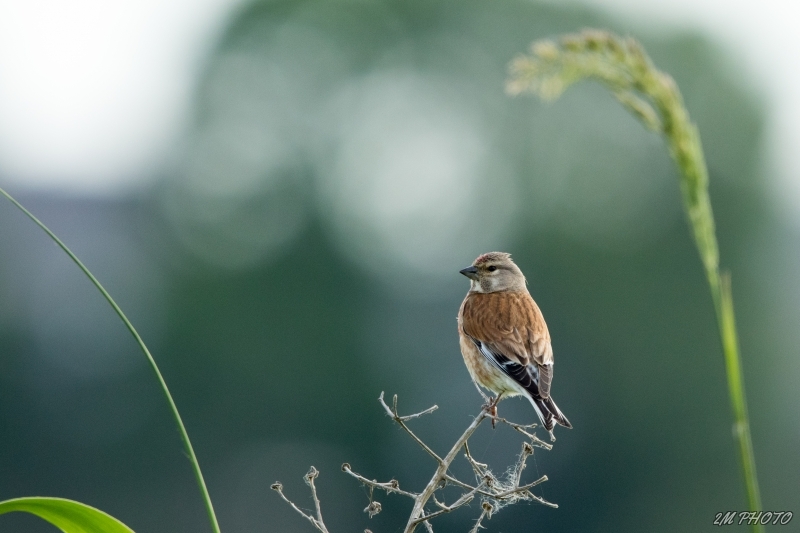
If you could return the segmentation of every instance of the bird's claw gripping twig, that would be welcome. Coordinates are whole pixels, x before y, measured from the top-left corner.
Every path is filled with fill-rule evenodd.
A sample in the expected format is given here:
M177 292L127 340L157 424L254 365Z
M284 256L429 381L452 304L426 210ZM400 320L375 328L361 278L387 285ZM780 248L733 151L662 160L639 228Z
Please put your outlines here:
M502 394L499 394L495 397L487 400L487 402L481 407L490 415L491 419L492 428L495 429L496 427L496 419L498 414L497 405L501 398Z

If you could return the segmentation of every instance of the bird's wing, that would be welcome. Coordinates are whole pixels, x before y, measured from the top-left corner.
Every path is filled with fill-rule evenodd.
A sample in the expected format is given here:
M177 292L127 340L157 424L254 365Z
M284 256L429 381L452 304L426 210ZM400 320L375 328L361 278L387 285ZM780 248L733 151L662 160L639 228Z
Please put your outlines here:
M473 293L465 300L462 312L462 327L464 332L475 344L488 361L513 379L534 396L548 399L552 377L552 352L548 330L540 311L528 293L500 292L498 293Z
M553 375L553 367L552 362L551 364L537 365L539 370L539 389L540 393L543 398L548 398L550 395L550 391Z

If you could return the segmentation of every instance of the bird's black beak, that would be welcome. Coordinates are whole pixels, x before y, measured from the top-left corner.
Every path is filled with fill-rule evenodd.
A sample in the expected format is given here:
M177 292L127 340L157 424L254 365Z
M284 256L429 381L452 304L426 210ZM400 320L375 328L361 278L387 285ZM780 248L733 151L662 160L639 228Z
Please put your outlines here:
M460 273L465 276L473 280L478 280L477 268L473 266L471 266L464 269L460 270Z

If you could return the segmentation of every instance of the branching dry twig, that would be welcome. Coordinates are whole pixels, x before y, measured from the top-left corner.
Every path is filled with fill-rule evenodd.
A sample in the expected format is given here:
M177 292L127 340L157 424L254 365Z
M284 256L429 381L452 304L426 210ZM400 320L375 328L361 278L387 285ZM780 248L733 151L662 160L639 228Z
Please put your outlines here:
M393 407L391 408L384 402L384 393L383 391L379 397L379 401L389 416L396 421L425 451L441 464L443 460L434 452L420 439L412 432L405 423L404 421L419 417L424 414L430 413L439 408L435 405L419 413L403 417L398 415L397 410L397 395L394 395L393 400Z
M316 518L302 510L284 495L283 490L283 486L279 481L271 485L271 488L277 492L281 497L285 501L296 511L302 516L311 522L314 527L322 533L329 533L322 519L320 502L317 495L314 481L319 474L318 470L311 465L310 471L304 476L305 483L311 488L312 496L315 505L316 513Z
M484 528L482 523L503 507L521 501L534 501L553 508L559 507L530 492L532 488L546 481L548 476L543 476L532 482L522 485L522 476L528 457L534 454L535 447L551 450L553 445L541 441L531 432L537 424L525 425L517 424L502 418L492 416L486 408L482 409L444 457L440 457L407 426L406 422L436 411L437 405L412 415L400 415L397 406L397 395L393 397L391 407L385 402L383 391L378 399L385 411L399 426L405 430L418 445L436 461L438 467L422 492L416 493L400 489L399 482L393 479L388 482L371 480L353 471L349 463L342 464L342 470L370 489L370 503L364 510L371 518L381 511L381 504L371 498L375 489L408 497L415 502L403 533L412 533L422 523L428 533L433 533L432 519L466 506L477 498L481 500L482 511L471 531L475 533ZM485 419L505 424L526 437L517 460L502 480L493 474L487 465L476 461L470 453L468 440ZM283 494L281 484L277 482L272 486L288 504L323 533L328 533L322 519L314 481L319 473L313 466L304 479L311 489L316 511L316 517L300 509ZM450 468L462 449L466 460L472 468L476 481L474 485L463 481L448 473ZM437 499L435 494L449 485L465 490L452 504L448 505ZM431 509L428 504L432 501L435 508Z
M393 479L385 483L381 483L374 480L370 480L352 471L351 466L347 463L342 464L342 470L355 478L362 483L372 488L376 488L384 490L388 493L397 493L414 499L418 498L418 494L405 491L399 488L399 482Z

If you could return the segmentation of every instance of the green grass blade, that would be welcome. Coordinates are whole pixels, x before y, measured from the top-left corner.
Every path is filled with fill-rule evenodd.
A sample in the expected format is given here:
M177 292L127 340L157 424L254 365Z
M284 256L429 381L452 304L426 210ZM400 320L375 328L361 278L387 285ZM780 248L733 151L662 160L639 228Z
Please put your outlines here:
M0 187L0 193L8 199L37 225L64 251L89 279L100 292L123 322L146 357L165 395L179 431L204 502L213 533L220 533L220 529L206 485L197 459L187 432L177 408L164 379L153 357L135 328L121 309L102 285L73 252L44 224L4 190Z
M761 511L761 502L745 395L729 277L720 275L718 246L712 209L708 191L708 174L698 130L691 121L676 83L670 76L656 68L639 43L630 38L624 39L607 32L589 29L577 34L564 35L556 42L545 40L534 43L530 55L520 56L513 61L507 87L509 93L533 92L545 99L555 99L571 85L585 79L598 81L607 87L627 109L644 123L646 127L663 135L680 174L679 184L690 228L706 274L716 314L725 364L729 394L734 419L733 432L737 443L749 511ZM757 533L765 529L759 524L754 524L751 529Z
M0 502L0 515L15 511L31 513L43 519L57 527L64 533L135 533L130 528L115 518L102 511L87 505L67 499L48 497L25 497Z

